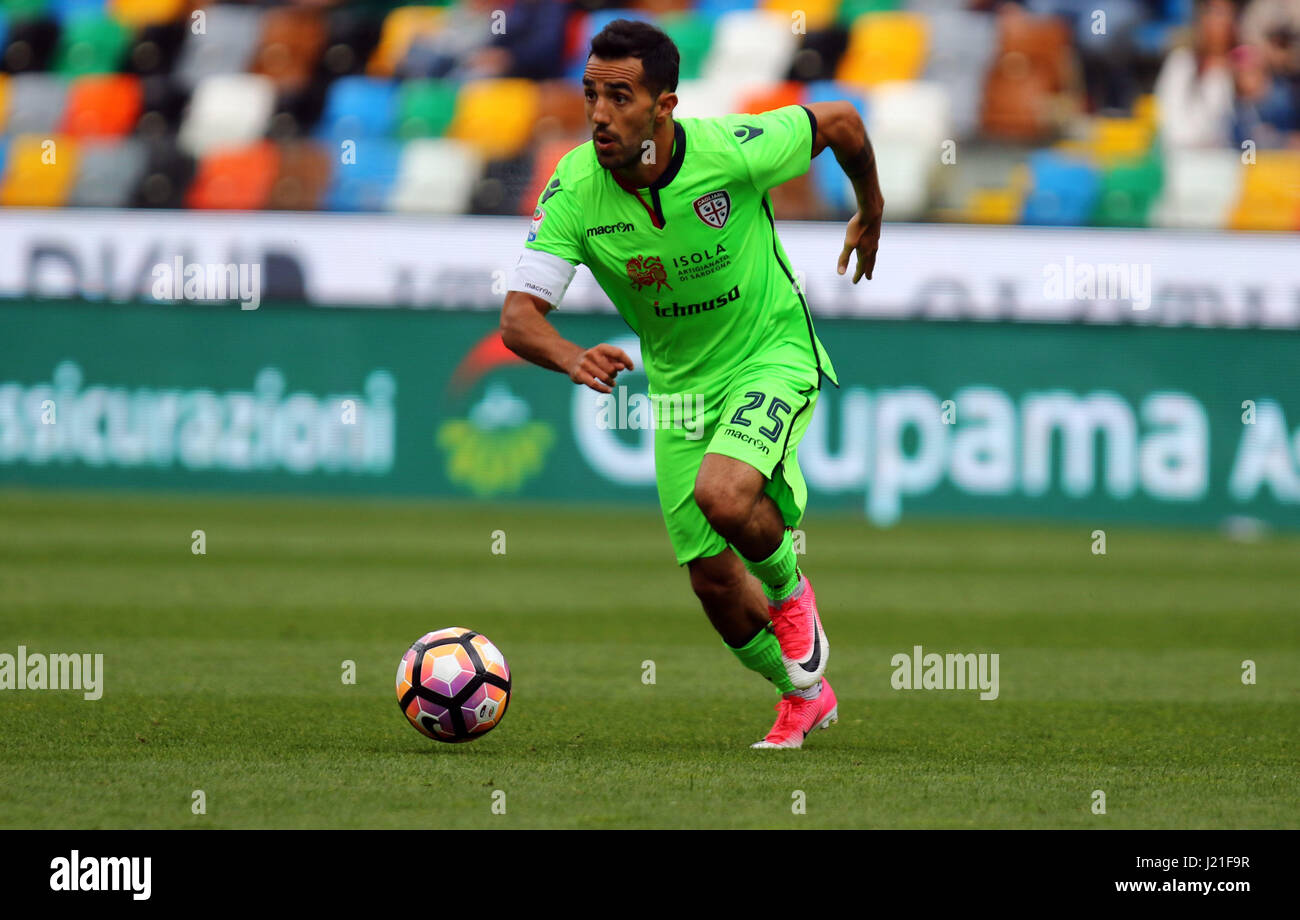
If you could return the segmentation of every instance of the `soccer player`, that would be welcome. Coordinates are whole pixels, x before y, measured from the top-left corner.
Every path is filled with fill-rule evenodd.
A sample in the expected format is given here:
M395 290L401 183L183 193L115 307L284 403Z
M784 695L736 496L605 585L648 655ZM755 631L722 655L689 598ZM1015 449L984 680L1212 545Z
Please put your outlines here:
M538 201L523 253L511 274L500 323L504 343L520 356L602 393L612 393L617 373L634 368L627 353L606 343L585 347L563 339L545 315L560 302L578 264L585 264L640 340L655 416L654 452L658 492L670 541L713 627L742 664L770 680L781 694L775 725L754 748L799 748L809 732L837 721L837 699L824 675L829 651L811 585L797 565L790 532L802 519L808 491L795 456L825 377L838 386L832 363L815 335L809 309L776 232L768 189L808 171L811 159L829 146L856 191L858 210L848 226L837 269L844 275L852 253L858 253L852 282L873 275L883 208L873 154L860 117L849 102L828 102L711 119L674 119L679 51L662 31L646 23L616 19L593 38L583 80L591 141L564 155ZM702 418L676 417L696 405L701 396Z

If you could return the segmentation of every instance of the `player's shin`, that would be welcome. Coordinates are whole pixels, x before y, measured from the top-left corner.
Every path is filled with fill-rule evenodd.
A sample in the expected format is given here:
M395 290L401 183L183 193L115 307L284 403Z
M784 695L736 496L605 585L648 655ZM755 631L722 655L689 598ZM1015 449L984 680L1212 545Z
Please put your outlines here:
M745 667L758 673L772 682L780 693L784 694L797 692L791 682L782 658L780 644L771 630L765 626L751 639L741 647L736 647L724 642L727 647Z
M746 567L762 584L770 603L774 606L778 606L796 590L800 583L799 572L793 547L792 531L785 529L780 543L774 552L764 560L754 561L742 557Z

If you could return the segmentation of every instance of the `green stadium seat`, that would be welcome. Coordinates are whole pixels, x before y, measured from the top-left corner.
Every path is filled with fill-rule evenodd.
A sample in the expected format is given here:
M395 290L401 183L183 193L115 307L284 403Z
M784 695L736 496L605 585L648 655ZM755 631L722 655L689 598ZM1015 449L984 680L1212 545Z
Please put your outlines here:
M840 6L837 18L838 23L846 27L851 27L860 16L870 13L883 12L892 12L900 9L899 0L843 0Z
M679 79L695 79L699 77L712 43L713 21L707 18L694 13L665 15L658 23L678 47L680 55Z
M63 30L56 53L55 68L59 73L69 76L111 73L118 70L131 42L131 31L124 25L111 18L103 16L80 16L68 23Z
M398 92L396 134L403 139L443 136L455 115L458 85L452 81L429 79L412 79L402 83Z
M1152 155L1127 163L1117 165L1104 171L1096 206L1090 220L1092 225L1120 227L1148 227L1151 207L1159 194L1163 183L1163 168L1159 157Z

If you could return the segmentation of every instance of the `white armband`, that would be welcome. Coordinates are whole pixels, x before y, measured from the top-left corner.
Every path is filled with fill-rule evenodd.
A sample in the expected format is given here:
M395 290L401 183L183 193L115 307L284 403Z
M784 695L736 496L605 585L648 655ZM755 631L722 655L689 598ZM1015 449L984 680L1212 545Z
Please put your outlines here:
M558 305L576 273L576 268L566 260L552 254L532 249L525 249L509 276L508 290L524 292L538 297L553 305Z

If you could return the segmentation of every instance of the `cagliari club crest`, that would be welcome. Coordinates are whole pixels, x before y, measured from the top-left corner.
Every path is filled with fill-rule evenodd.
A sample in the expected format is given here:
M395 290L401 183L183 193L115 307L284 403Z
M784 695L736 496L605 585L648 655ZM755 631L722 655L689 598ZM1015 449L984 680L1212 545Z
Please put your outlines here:
M720 230L725 224L729 216L731 203L729 193L723 189L709 193L698 198L693 203L694 210L699 218L708 225Z

